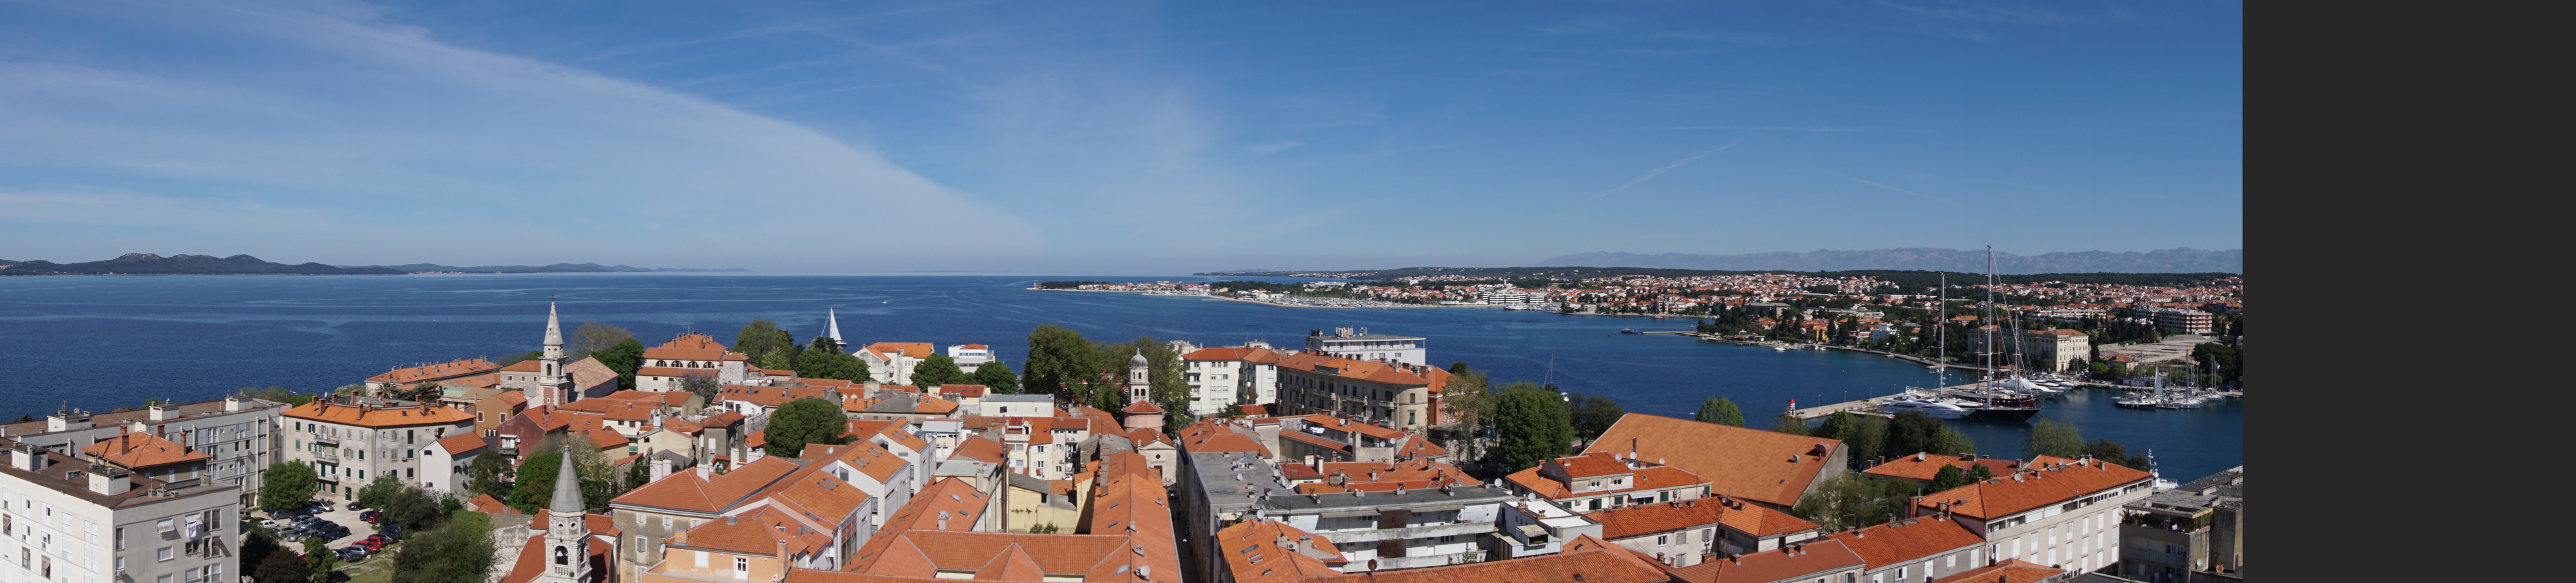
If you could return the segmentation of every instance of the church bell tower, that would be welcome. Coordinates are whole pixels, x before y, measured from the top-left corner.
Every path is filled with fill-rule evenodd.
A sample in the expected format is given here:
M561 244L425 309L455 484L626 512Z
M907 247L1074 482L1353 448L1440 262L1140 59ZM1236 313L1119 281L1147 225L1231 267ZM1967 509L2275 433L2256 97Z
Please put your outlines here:
M563 338L555 303L550 300L548 317L541 359L541 374L536 386L540 394L531 399L533 406L549 405L554 406L565 405L576 399L573 382L564 368Z
M595 580L588 549L592 537L587 527L585 503L580 489L571 446L567 445L562 455L552 499L549 506L545 535L546 570L530 583L591 583Z

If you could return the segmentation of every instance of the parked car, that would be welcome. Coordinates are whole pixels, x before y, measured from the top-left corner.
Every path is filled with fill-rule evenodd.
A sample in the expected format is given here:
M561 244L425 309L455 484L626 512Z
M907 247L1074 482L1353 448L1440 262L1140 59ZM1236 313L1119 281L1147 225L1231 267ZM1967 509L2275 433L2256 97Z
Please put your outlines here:
M367 510L359 514L359 518L363 521L374 523L378 521L383 514L377 510Z
M363 559L371 554L369 550L360 545L350 545L350 546L342 548L337 551L339 558L343 561L355 561Z

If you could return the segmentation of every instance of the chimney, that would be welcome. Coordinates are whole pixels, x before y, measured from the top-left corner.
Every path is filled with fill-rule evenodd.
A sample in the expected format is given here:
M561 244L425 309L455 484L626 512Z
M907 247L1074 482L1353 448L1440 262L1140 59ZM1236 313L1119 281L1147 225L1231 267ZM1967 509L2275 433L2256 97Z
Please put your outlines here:
M695 464L694 468L700 479L712 479L712 464L705 463Z
M91 467L88 473L88 487L92 492L103 495L122 495L132 488L129 471L100 463Z
M656 457L650 461L650 481L658 481L670 475L672 471L673 462L669 459L664 457Z
M42 469L44 458L38 454L33 446L25 443L16 443L11 448L11 467L23 471L34 471Z
M240 411L243 405L243 401L237 396L228 395L225 399L224 407L223 411L232 412Z
M939 530L948 530L949 516L947 510L939 510L936 519L936 528Z

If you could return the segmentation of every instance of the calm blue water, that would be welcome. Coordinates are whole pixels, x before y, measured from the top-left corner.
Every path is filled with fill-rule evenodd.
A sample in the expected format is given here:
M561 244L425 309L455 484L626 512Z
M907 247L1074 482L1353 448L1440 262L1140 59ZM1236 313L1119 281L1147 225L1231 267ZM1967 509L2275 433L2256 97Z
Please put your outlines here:
M1068 326L1095 340L1125 341L1143 335L1219 346L1257 339L1296 348L1307 330L1349 326L1428 337L1432 363L1467 362L1502 382L1550 380L1570 391L1610 395L1632 411L1688 417L1706 396L1730 396L1762 425L1791 399L1814 406L1934 384L1931 372L1903 361L1843 352L1777 351L1661 335L1622 335L1618 329L1683 330L1689 321L1564 315L1492 309L1303 309L1133 294L1029 291L1030 278L965 276L738 276L659 274L525 274L374 276L88 276L0 278L0 419L72 406L103 410L155 397L186 401L215 399L234 387L279 385L307 392L354 383L394 366L478 356L498 357L539 348L547 295L559 297L567 330L583 321L606 321L629 329L649 345L695 328L728 342L745 321L766 318L806 339L821 333L826 307L838 309L844 337L856 342L987 343L1018 369L1030 328L1047 322ZM2242 463L2242 407L2234 401L2195 411L2116 409L2105 392L2067 396L2044 406L2043 417L2077 422L2087 438L2107 438L2155 451L2169 479L2187 480ZM1963 423L1960 427L1991 455L2016 456L2027 426Z

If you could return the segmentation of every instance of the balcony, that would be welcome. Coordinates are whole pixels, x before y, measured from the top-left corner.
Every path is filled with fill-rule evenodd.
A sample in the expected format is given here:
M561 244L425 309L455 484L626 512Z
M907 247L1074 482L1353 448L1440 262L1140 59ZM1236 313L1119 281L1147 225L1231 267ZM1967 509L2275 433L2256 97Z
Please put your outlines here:
M1321 533L1336 544L1371 542L1395 539L1416 539L1446 536L1474 536L1496 531L1493 521L1412 525L1395 529L1376 529L1333 531Z

